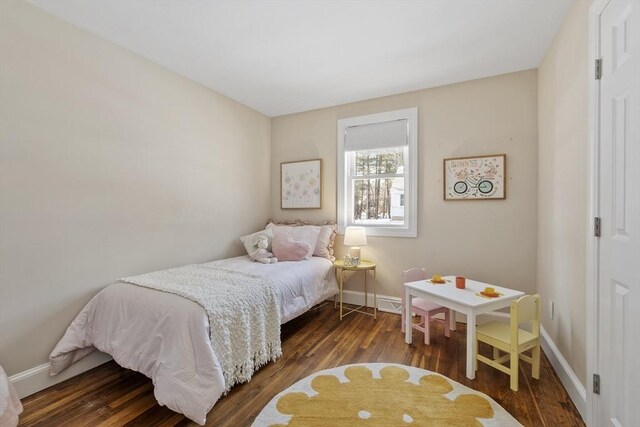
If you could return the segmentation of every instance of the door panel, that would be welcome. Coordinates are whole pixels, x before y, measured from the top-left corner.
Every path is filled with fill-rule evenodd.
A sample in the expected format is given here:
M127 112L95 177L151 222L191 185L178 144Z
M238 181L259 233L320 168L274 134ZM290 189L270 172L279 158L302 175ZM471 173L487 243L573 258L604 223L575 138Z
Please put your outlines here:
M640 242L640 37L640 3L635 1L610 1L601 16L600 36L603 72L600 84L600 176L599 187L602 236L599 240L600 261L598 283L598 321L599 373L601 377L601 396L593 402L598 404L596 426L636 426L640 417L639 404L640 374Z

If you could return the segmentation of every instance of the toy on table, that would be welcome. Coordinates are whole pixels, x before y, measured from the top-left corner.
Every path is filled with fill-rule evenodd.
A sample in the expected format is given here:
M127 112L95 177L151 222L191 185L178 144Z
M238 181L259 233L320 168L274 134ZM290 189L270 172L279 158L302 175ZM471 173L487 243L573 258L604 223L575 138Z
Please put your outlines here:
M491 298L496 298L502 295L501 293L496 292L496 290L492 287L484 287L486 288L482 291L478 293L482 296L483 296Z
M438 284L442 284L446 283L446 282L441 275L436 275L433 275L431 279L431 283Z

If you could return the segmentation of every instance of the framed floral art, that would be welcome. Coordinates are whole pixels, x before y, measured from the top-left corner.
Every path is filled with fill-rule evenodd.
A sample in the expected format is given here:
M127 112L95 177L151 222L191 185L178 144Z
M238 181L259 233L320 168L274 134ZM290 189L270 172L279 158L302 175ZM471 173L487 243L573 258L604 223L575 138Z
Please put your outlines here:
M314 159L305 161L285 162L281 163L281 209L320 209L322 200L322 163L321 159Z

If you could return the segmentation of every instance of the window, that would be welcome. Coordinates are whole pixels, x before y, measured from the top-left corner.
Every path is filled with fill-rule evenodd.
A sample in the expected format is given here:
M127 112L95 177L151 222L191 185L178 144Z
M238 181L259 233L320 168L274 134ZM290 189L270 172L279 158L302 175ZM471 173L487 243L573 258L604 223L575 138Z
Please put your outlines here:
M402 225L405 219L403 203L405 178L404 171L404 161L406 149L402 147L392 147L394 148L356 151L346 153L348 166L351 170L348 177L351 183L347 183L347 192L352 191L349 199L353 202L352 213L353 224L364 225Z
M366 226L368 235L383 236L417 237L417 108L409 109L338 120L338 224L341 231L347 226L353 225Z

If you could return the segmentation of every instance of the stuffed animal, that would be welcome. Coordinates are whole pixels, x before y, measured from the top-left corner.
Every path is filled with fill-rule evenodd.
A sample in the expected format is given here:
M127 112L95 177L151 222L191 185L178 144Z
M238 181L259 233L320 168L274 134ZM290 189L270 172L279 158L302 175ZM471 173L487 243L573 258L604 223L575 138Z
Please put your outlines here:
M249 256L253 261L260 262L265 264L276 263L278 260L272 253L267 251L267 247L269 246L269 242L267 236L261 236L258 238L257 245L258 249L249 255Z

